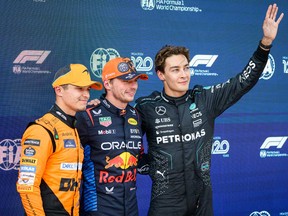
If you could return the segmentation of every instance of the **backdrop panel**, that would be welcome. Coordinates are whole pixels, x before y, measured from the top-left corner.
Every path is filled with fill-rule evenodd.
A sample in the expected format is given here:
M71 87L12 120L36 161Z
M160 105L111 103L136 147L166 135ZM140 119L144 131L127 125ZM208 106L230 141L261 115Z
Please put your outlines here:
M190 49L191 61L191 88L196 84L209 85L223 82L241 71L256 48L262 36L262 24L267 7L273 1L249 0L208 0L204 1L190 0L63 0L1 0L0 5L0 75L0 97L0 216L23 215L23 209L15 186L19 164L20 140L23 132L28 122L37 118L47 111L54 102L54 95L51 84L55 72L61 67L70 63L81 63L87 66L92 73L93 79L100 81L102 67L108 60L117 56L127 56L133 60L138 70L149 75L149 82L139 82L139 89L135 98L148 94L153 90L162 90L162 85L155 74L153 61L156 53L163 45L169 44L186 46ZM225 112L217 121L212 153L212 179L214 190L214 204L216 216L288 215L288 172L287 168L288 156L288 110L287 90L288 78L288 18L286 14L281 24L266 67L258 84L235 105ZM149 176L138 176L138 194L140 215L147 215L149 206L151 182ZM286 13L288 9L288 1L276 1L281 11ZM92 98L99 97L102 92L91 93Z

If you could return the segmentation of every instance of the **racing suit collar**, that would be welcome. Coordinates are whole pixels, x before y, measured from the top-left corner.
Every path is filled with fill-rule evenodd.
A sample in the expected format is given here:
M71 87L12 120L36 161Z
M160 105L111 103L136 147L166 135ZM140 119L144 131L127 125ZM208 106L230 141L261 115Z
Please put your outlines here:
M61 110L60 107L55 104L54 104L49 111L49 113L50 113L59 119L67 125L72 128L75 128L76 122L76 118L73 116L68 115Z
M182 96L180 97L174 97L168 96L165 92L163 88L163 91L161 93L161 97L167 102L173 104L177 106L182 104L186 102L187 102L187 101L189 98L190 97L189 90Z
M103 104L105 108L111 112L112 113L116 114L120 116L124 116L126 113L126 109L120 109L116 107L105 98L106 94L103 94L100 98L101 104Z

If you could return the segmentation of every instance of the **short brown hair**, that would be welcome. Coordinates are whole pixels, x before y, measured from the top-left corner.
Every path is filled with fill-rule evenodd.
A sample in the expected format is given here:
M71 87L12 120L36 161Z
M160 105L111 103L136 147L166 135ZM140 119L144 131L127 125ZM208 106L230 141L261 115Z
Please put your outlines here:
M180 46L165 45L159 50L155 57L155 71L157 72L158 70L162 72L164 72L165 62L166 58L167 58L173 55L183 55L187 58L188 62L190 61L189 50L188 48Z

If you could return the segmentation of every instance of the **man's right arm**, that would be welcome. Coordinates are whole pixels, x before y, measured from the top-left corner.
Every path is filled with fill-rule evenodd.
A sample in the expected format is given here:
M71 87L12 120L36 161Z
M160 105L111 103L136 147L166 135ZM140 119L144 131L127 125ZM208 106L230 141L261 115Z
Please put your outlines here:
M51 142L51 138L47 132L42 126L38 125L33 125L28 127L24 133L21 142L21 148L20 167L18 179L17 184L17 191L19 192L23 206L27 215L28 216L45 215L43 207L41 194L40 189L40 185L44 171L45 171L46 163L50 155L53 151L53 146Z
M141 127L142 141L141 148L138 161L137 168L137 172L140 174L145 175L149 174L149 159L148 154L144 152L144 140L147 140L145 139L144 139L146 135L145 124L143 121L144 117L144 113L142 112L140 107L139 104L136 104L135 107L139 116L140 121L139 122L141 123Z

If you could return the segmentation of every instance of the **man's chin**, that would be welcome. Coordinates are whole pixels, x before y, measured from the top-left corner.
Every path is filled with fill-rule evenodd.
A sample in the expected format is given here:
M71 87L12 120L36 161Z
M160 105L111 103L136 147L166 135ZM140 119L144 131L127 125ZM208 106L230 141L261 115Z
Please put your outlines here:
M126 102L129 103L133 101L134 100L134 96L130 96L126 98Z
M186 94L187 90L188 92L189 86L185 86L184 88L183 86L177 90L181 91L179 92L185 92Z
M86 109L87 104L84 105L78 108L78 111L85 111Z

